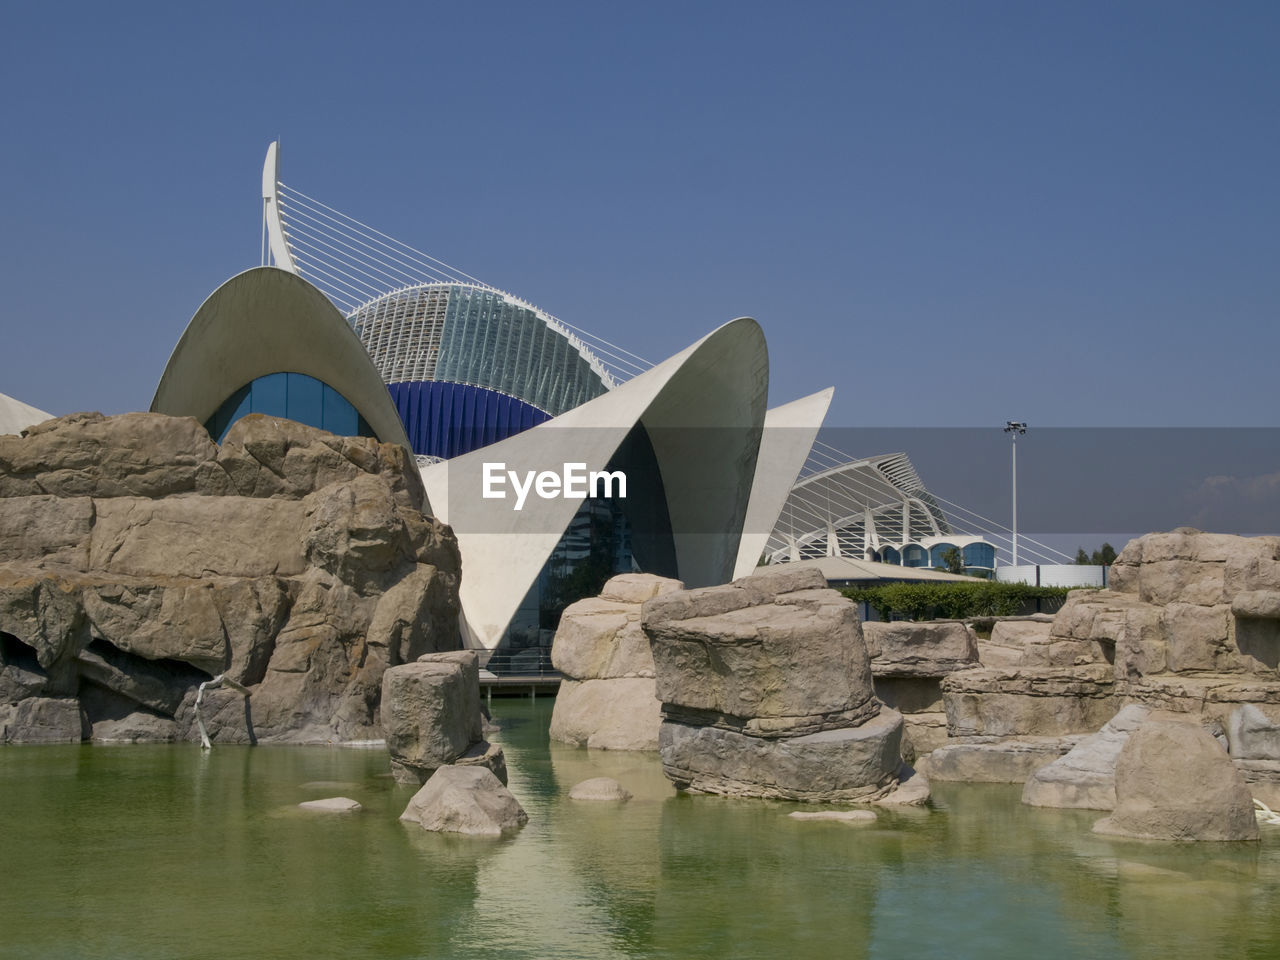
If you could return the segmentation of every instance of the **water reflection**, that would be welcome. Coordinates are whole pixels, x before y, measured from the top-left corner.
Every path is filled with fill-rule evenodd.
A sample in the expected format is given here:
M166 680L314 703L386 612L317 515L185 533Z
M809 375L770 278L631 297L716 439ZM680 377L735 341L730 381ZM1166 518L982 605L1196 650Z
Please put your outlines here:
M1275 907L1280 893L1280 829L1266 828L1262 845L1175 846L1118 841L1089 832L1097 813L1022 808L1017 787L938 784L933 810L883 810L873 826L790 821L785 815L801 805L677 795L661 774L656 755L605 753L548 744L549 700L495 701L515 794L531 816L522 832L499 840L430 834L397 820L413 791L393 784L381 751L269 747L219 747L204 755L193 745L13 747L0 748L0 861L7 869L0 891L4 955L22 957L244 957L463 958L1020 957L1277 956L1280 949ZM573 784L594 776L612 776L635 795L625 804L571 802L566 797ZM360 815L335 817L300 812L297 802L332 795L350 796L366 806Z

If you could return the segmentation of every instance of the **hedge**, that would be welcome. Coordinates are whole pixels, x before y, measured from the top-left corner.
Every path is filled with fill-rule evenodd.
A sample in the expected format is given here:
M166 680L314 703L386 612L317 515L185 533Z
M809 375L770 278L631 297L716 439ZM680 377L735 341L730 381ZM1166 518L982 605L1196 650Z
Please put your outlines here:
M1009 616L1018 614L1028 601L1040 599L1064 600L1071 587L1040 587L1017 583L984 581L976 582L893 583L872 587L842 589L843 595L857 602L869 604L881 619L888 620L895 614L913 620L948 618L958 619L986 616Z

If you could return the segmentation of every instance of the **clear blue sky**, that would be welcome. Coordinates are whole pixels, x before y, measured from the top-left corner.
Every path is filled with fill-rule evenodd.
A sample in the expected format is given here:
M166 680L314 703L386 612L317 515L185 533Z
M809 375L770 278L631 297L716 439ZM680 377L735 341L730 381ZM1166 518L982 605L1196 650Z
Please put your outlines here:
M1275 398L1280 341L1280 3L588 3L220 4L5 4L0 16L3 339L0 391L53 412L144 409L183 326L209 291L259 258L259 174L267 141L283 137L283 179L330 204L650 359L661 359L732 316L756 316L770 338L773 403L834 384L833 425L996 425L1013 416L1036 425L1278 425Z

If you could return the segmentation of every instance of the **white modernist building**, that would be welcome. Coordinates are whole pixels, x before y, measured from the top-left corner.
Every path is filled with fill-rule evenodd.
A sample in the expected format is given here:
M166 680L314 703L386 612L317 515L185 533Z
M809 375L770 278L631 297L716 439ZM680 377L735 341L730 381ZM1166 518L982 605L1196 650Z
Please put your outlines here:
M466 645L480 648L546 644L564 603L595 591L613 573L638 569L680 578L691 586L718 584L751 572L764 553L779 561L810 555L818 529L794 535L801 518L812 526L811 498L830 482L809 476L793 489L832 399L830 389L767 411L768 359L763 333L753 319L733 319L662 363L652 364L386 235L281 182L278 144L270 145L263 171L263 265L232 278L209 297L181 337L157 390L152 410L198 417L218 440L237 418L253 411L288 417L340 433L367 435L405 446L417 456L432 511L454 528L462 552L462 619ZM944 518L903 457L878 459L841 476L877 484L878 500L856 512L876 547L948 532ZM552 496L529 484L522 498L490 496L498 487L512 494L523 478L565 476L571 473L625 476L626 489L592 490L558 482ZM851 509L820 529L841 550L841 531L854 522Z

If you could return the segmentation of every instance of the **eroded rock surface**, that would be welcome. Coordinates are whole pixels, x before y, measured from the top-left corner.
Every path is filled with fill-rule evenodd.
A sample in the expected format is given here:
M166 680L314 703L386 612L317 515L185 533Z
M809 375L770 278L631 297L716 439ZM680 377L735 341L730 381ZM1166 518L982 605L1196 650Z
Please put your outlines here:
M1193 718L1156 712L1131 734L1120 753L1115 774L1116 806L1111 816L1095 823L1095 833L1149 840L1195 841L1235 841L1260 839L1249 788L1218 741Z
M608 580L599 596L576 601L564 611L552 645L552 664L564 675L553 709L550 731L551 739L596 749L627 750L657 750L662 707L655 694L654 663L649 640L640 626L642 604L651 598L682 589L680 581L645 574L623 574Z
M527 822L527 814L515 798L490 770L481 767L459 766L441 766L414 796L399 819L417 824L425 830L495 837L517 829Z
M783 570L748 577L725 586L663 594L644 603L642 625L652 644L658 696L664 706L659 745L665 774L680 788L720 794L816 801L875 799L895 787L901 761L902 715L884 706L873 693L870 664L854 605L829 588L817 570Z
M220 448L195 420L148 414L76 414L34 426L22 437L0 436L0 703L20 708L6 711L10 739L35 736L32 718L66 710L27 700L74 700L85 713L84 731L98 740L193 738L195 688L220 673L252 690L247 712L243 696L226 689L207 691L206 722L215 741L321 742L370 739L380 736L379 703L385 667L457 645L458 551L449 529L421 513L425 497L417 470L406 450L367 439L338 437L289 421L255 415L237 422Z

